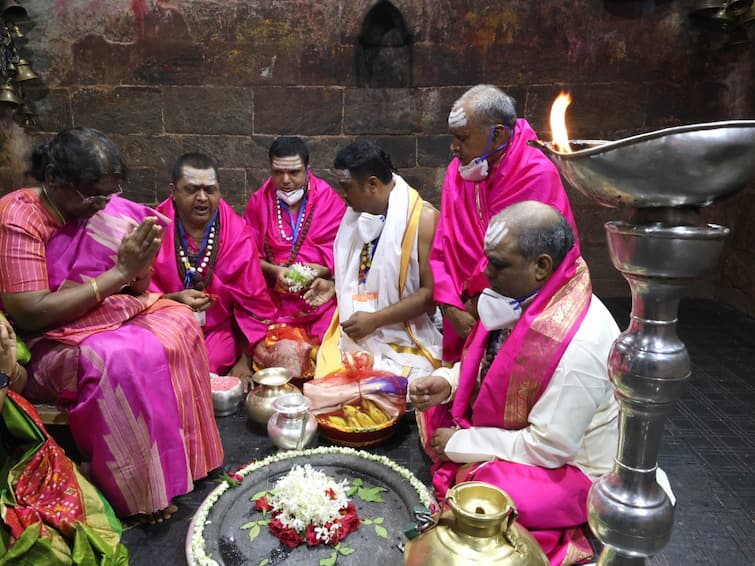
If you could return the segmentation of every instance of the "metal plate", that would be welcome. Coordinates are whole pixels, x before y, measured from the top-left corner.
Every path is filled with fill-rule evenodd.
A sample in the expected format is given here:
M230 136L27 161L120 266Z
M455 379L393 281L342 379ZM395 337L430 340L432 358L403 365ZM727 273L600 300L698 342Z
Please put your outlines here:
M351 533L340 543L357 550L348 556L338 555L338 565L361 564L403 564L403 555L397 544L406 542L403 531L414 519L413 508L421 503L419 495L410 483L394 470L380 463L353 454L320 454L314 453L275 462L248 474L239 486L225 491L210 510L203 533L207 555L223 566L254 566L268 560L266 564L307 565L318 564L320 559L330 556L334 547L323 545L309 548L305 543L294 549L285 546L264 527L253 543L249 541L248 531L240 529L241 525L262 518L262 513L255 511L251 499L252 495L272 488L276 481L294 466L309 464L337 480L361 478L366 486L380 486L387 489L383 494L384 502L365 502L355 495L352 499L362 520L383 517L382 525L388 532L387 538L379 537L373 525L362 524L357 531ZM194 563L191 547L191 540L197 526L192 521L187 538L187 558L190 565Z

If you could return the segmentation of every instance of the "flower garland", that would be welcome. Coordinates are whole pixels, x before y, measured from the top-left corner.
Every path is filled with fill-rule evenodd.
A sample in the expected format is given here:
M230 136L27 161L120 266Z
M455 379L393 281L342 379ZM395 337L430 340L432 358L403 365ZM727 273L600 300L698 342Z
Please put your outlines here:
M434 498L426 486L420 482L412 472L389 458L362 451L344 447L320 447L301 451L295 451L281 452L250 464L233 474L235 480L239 481L251 473L273 463L303 456L323 454L336 454L357 456L386 466L408 481L418 495L421 503L428 507L433 504ZM219 566L215 560L206 554L205 542L203 535L205 526L210 523L207 518L215 502L229 489L233 487L232 482L225 481L215 488L199 507L190 527L190 565L207 566Z
M305 542L310 546L317 546L321 544L335 545L359 527L360 521L354 504L349 501L346 492L348 481L337 482L320 471L307 464L303 466L296 466L287 474L278 480L274 488L254 501L256 510L265 512L272 511L272 518L269 523L269 530L274 536L293 549Z

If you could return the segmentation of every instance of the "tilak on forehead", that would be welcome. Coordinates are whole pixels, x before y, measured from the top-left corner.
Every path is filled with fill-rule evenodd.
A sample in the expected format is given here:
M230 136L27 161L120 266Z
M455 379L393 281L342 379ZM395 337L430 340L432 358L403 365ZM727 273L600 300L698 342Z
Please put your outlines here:
M212 186L217 185L217 178L214 169L211 167L207 169L199 169L189 166L183 166L183 177L188 184L196 186Z
M448 124L449 128L456 128L463 127L467 125L468 121L466 114L462 105L460 105L454 108L453 108L448 117Z
M510 231L506 221L502 219L491 221L486 231L484 242L484 246L486 250L491 250L499 245L509 232Z
M303 169L304 165L299 155L292 156L288 156L282 157L274 156L272 159L272 168L275 169L290 171L291 170Z
M338 183L349 183L352 177L350 171L347 169L335 169L334 171L336 179Z

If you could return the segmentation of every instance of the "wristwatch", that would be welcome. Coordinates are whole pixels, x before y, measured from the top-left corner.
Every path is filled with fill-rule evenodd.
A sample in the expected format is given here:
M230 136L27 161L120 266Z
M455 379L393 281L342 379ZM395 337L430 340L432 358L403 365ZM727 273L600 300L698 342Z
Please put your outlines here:
M7 388L10 384L12 380L10 376L3 371L0 370L0 390Z

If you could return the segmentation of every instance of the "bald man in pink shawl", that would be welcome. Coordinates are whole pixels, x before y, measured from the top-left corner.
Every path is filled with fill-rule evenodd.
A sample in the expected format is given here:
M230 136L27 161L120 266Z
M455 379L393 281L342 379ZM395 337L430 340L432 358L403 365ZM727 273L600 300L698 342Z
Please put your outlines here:
M319 343L331 322L336 305L335 297L318 307L310 306L302 297L307 285L302 285L289 279L290 269L293 264L303 264L312 270L312 277L331 278L334 270L333 243L345 210L345 204L328 184L309 172L309 152L305 143L299 137L280 137L274 141L269 152L271 176L251 197L244 213L244 220L254 233L261 256L261 264L273 296L278 306L277 323L283 323L302 328Z
M494 86L478 84L456 101L449 116L449 132L453 137L451 150L455 156L447 169L442 193L441 210L430 259L434 280L434 298L443 311L443 360L450 362L459 361L464 341L476 320L473 299L487 285L482 272L484 268L483 237L490 219L508 205L526 200L537 200L553 206L565 216L576 233L576 227L569 202L556 168L538 149L528 146L527 141L538 137L526 120L517 119L513 99Z
M252 234L238 215L221 197L216 164L208 155L194 153L182 155L174 166L171 196L158 206L157 210L175 221L173 230L166 234L155 262L150 289L191 307L203 329L211 372L223 375L229 373L247 381L252 373L251 354L255 345L266 336L268 323L275 318L276 310L269 295L259 262L259 253Z
M607 372L607 357L619 332L612 315L592 293L589 272L574 243L573 232L565 219L554 208L539 202L527 201L510 206L493 219L485 237L485 252L489 261L484 271L492 288L485 289L477 302L480 319L465 343L462 362L411 383L410 398L417 410L423 448L433 460L433 483L439 500L453 484L470 480L488 482L504 490L513 500L519 512L519 523L531 531L554 565L565 566L590 558L592 551L580 526L587 522L587 497L593 481L611 470L618 443L618 408Z

